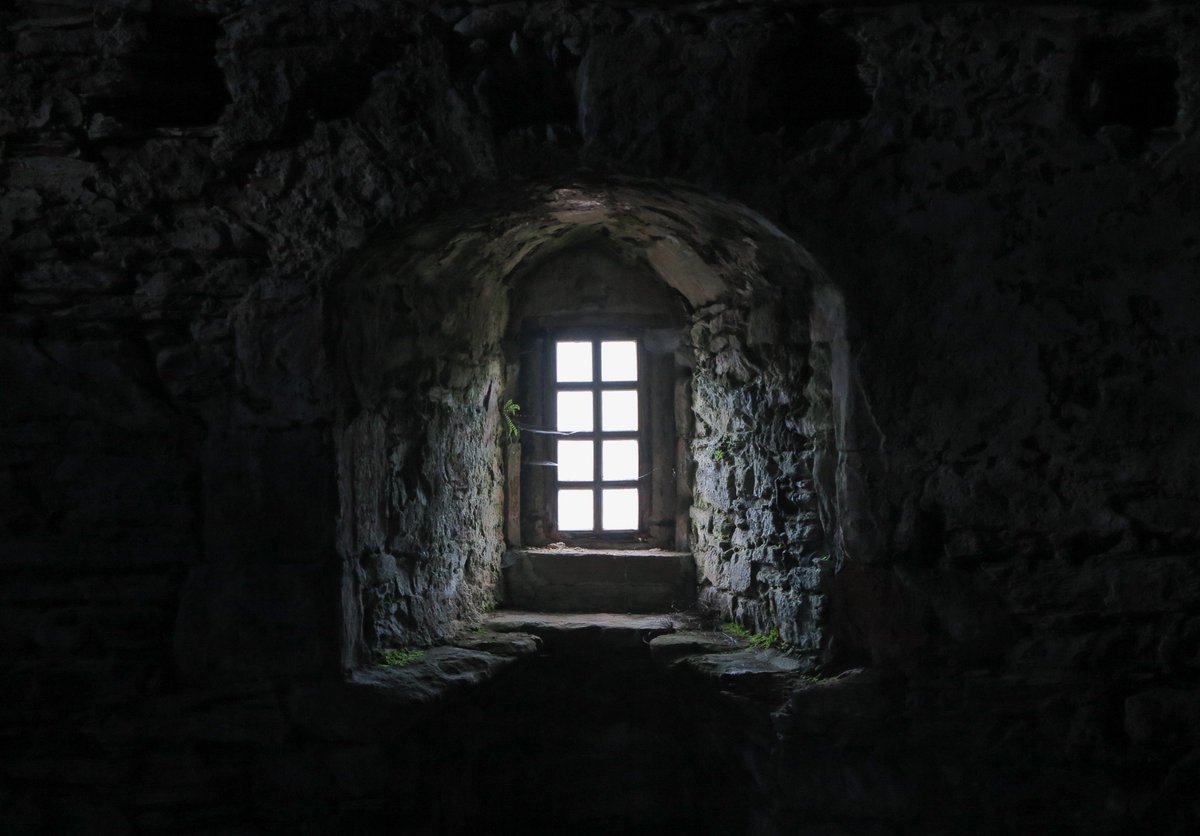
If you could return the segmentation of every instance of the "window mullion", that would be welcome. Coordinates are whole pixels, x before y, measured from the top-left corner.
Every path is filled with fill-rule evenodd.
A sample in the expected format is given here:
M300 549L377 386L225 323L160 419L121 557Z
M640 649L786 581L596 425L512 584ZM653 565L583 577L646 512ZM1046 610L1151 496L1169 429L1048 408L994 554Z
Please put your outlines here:
M593 475L596 485L593 496L594 506L593 531L602 531L603 493L601 484L603 480L603 463L601 391L601 340L592 340L592 356L593 428L594 470Z

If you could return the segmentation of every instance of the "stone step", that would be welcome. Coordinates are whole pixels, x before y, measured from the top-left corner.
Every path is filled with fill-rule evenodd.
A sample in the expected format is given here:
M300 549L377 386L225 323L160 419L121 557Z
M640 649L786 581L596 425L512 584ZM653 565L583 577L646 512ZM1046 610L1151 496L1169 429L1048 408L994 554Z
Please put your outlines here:
M598 549L529 548L508 551L503 568L507 607L538 612L569 612L648 613L687 609L695 603L695 563L691 553L649 549Z
M645 652L649 642L659 636L695 628L696 616L684 614L559 613L500 610L490 614L484 619L483 628L501 634L515 633L537 636L547 651L556 652L595 649Z

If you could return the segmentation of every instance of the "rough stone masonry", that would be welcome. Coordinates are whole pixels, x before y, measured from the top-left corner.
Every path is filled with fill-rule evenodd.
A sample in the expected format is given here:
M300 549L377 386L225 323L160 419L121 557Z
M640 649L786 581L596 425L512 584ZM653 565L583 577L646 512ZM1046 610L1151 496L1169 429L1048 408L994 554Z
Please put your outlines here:
M1200 386L1200 18L1190 2L618 2L22 0L0 6L0 673L0 830L19 833L672 832L859 834L1193 833L1200 819ZM504 338L520 268L538 258L600 244L685 300L691 500L686 522L707 617L780 636L792 662L710 661L723 640L702 631L664 658L634 626L610 643L535 623L538 640L473 634L499 596L504 481L497 406L513 379ZM376 668L383 648L427 648L411 669Z

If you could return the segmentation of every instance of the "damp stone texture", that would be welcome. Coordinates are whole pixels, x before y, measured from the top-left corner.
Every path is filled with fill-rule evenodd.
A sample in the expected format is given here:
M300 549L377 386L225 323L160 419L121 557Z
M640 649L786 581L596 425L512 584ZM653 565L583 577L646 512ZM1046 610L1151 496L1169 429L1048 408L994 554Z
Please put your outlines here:
M690 511L702 604L762 634L776 628L783 640L800 650L816 653L822 651L824 583L832 573L836 548L822 523L813 468L818 447L833 442L829 428L818 417L820 404L810 403L807 385L813 377L808 309L798 289L785 294L729 301L701 308L695 314L690 334L697 360L693 378L695 501Z
M580 717L602 717L586 737L593 761L555 748L555 801L567 810L604 751L647 752L630 786L613 767L601 783L619 815L576 824L626 830L641 807L668 823L675 808L647 801L680 763L696 763L676 799L712 798L728 765L733 804L681 823L755 833L1192 833L1199 818L1200 534L1200 284L1200 22L1191 3L636 3L163 0L18 0L0 5L0 727L0 829L18 832L295 832L313 821L384 833L401 817L416 831L477 832L492 824L467 789L506 762L487 747L559 740L520 707L544 669L484 650L436 650L495 606L504 543L500 404L514 383L503 340L521 265L597 241L660 279L687 304L689 507L682 508L710 618L778 636L806 665L780 678L743 660L657 668L616 661L611 669L645 675L645 705L681 707L676 726L636 713L609 679L570 699ZM431 654L411 677L371 666L404 647ZM561 670L584 681L603 667L560 657ZM738 669L755 708L721 683Z

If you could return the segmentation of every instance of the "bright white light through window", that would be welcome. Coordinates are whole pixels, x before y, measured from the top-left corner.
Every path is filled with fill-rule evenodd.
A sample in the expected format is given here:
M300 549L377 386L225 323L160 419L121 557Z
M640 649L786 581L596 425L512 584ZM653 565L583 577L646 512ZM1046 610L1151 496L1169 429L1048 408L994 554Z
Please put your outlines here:
M594 529L594 512L593 491L577 489L559 489L558 494L558 528L563 531L587 531ZM606 505L605 514L606 521L608 514Z
M565 432L576 431L591 432L594 426L593 403L593 394L589 391L559 391L557 395L557 422L556 429Z
M602 480L609 481L634 480L638 478L638 440L604 440L602 444Z
M638 403L636 390L602 391L601 400L601 429L607 432L620 431L636 431L638 427Z
M624 488L620 489L603 489L602 529L609 531L634 530L638 527L638 490L634 488Z
M559 481L589 482L594 480L594 443L590 440L558 440L557 445L557 459L558 469L557 473Z
M606 341L601 343L601 379L606 382L617 381L637 381L637 343L633 341Z
M556 342L556 381L561 382L592 382L593 361L592 352L592 342Z
M639 530L641 497L637 482L641 465L637 340L556 340L552 389L555 411L554 429L561 436L554 441L558 530L565 532L626 532Z

